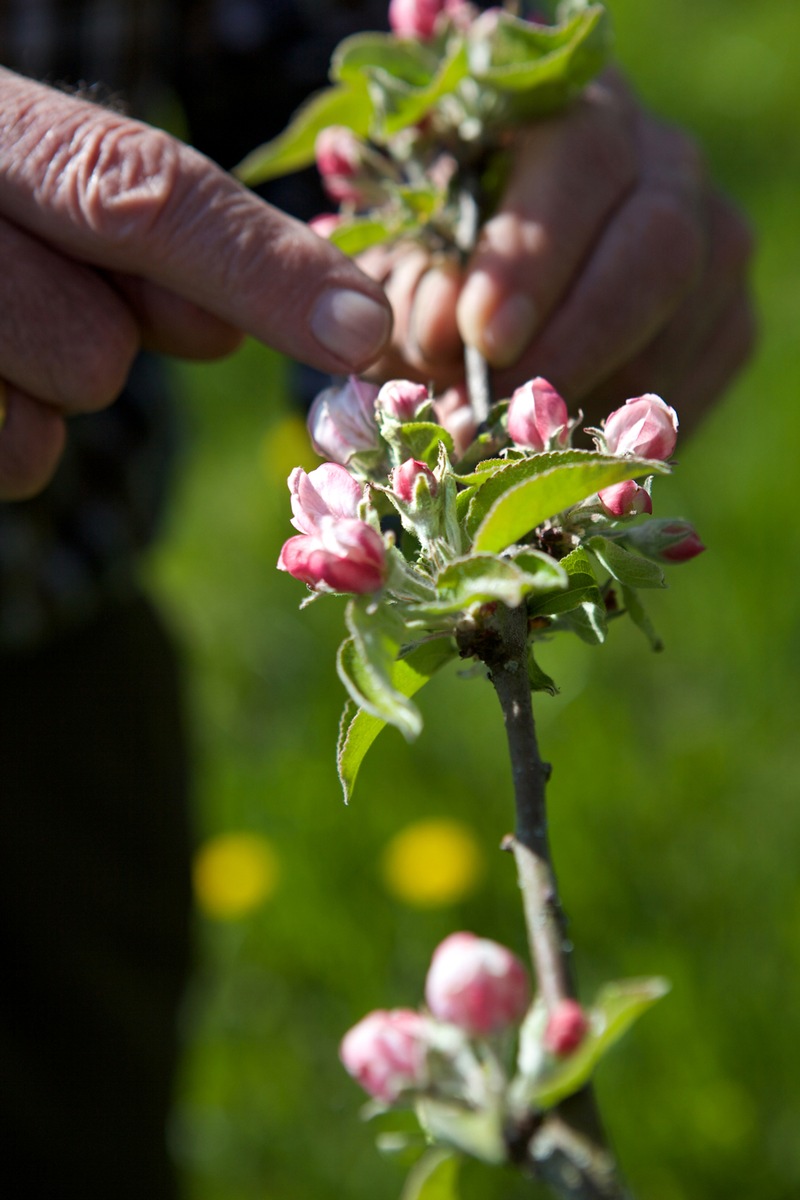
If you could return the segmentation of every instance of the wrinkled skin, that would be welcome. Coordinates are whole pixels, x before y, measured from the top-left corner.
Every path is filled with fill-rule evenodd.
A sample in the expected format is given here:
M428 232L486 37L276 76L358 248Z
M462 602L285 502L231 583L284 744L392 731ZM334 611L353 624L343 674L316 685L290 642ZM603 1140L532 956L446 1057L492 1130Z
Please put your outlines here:
M41 490L53 473L64 445L67 416L104 407L118 396L137 351L144 346L187 358L216 358L233 350L245 333L331 373L362 370L389 339L391 315L380 289L337 251L298 222L270 207L201 155L159 131L0 69L0 308L0 397L6 420L0 436L0 499L22 498Z

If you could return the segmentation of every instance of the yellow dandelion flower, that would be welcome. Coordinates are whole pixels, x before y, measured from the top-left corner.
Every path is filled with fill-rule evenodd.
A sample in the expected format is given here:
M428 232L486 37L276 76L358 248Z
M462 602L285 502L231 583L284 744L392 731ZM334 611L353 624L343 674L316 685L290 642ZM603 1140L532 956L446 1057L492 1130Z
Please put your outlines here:
M415 908L445 906L460 901L476 889L484 872L484 859L482 850L473 831L460 821L447 818L430 818L412 823L397 833L386 846L382 862L382 873L387 890L397 898Z
M261 835L249 832L229 832L210 838L200 847L195 856L193 866L193 883L197 905L204 915L218 920L234 920L252 911L273 895L277 887L279 872L278 858L270 842Z

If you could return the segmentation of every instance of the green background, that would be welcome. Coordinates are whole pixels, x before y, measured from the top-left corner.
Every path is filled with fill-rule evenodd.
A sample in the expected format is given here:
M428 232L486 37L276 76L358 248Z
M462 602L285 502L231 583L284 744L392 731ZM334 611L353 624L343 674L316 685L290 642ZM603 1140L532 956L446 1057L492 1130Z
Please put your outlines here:
M697 561L670 572L670 591L647 598L667 650L654 657L637 631L617 623L602 649L562 640L543 649L542 664L562 686L560 697L537 702L542 748L555 767L550 793L552 837L585 998L605 979L647 974L668 975L674 988L601 1067L596 1082L612 1138L636 1196L650 1200L786 1200L800 1193L800 807L798 800L799 543L796 494L800 370L796 351L800 77L795 59L800 17L789 0L673 0L651 3L612 3L620 59L650 106L700 137L715 175L748 212L760 238L755 278L763 334L757 358L698 433L681 445L676 477L656 485L657 510L695 521L710 550ZM200 964L184 1017L187 1052L172 1139L192 1200L389 1200L400 1193L405 1169L374 1150L374 1130L357 1119L362 1095L337 1064L337 1044L345 1029L373 1006L417 1005L430 952L447 931L465 927L523 950L524 936L511 861L493 850L513 820L501 721L488 685L449 670L421 695L425 732L413 748L391 730L380 738L349 810L341 802L334 766L336 727L343 694L333 668L342 608L337 600L297 612L303 589L273 567L288 526L285 366L251 345L227 364L177 371L188 434L184 471L168 534L147 569L182 642L189 666L198 776L198 837L244 828L267 836L281 861L280 883L271 900L239 922L197 921ZM425 910L406 907L385 892L379 863L388 838L415 818L456 815L476 831L489 866L477 892L459 905ZM470 1167L463 1175L465 1197L513 1199L533 1192L510 1173ZM273 462L263 449L276 434Z

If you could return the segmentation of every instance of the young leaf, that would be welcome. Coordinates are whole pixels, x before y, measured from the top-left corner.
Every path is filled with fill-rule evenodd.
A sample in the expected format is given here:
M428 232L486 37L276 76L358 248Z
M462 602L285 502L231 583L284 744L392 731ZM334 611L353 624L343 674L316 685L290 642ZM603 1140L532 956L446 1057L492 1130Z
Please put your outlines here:
M536 661L534 655L533 642L528 643L528 658L527 662L529 682L532 692L545 692L552 696L557 695L559 690L552 678L544 672Z
M663 571L657 563L640 555L631 553L614 541L600 536L593 536L584 543L594 554L603 566L615 580L631 588L665 588L666 584Z
M404 627L393 611L385 605L374 609L367 597L356 597L347 604L346 620L351 636L340 647L337 657L337 670L342 681L355 702L372 715L398 728L407 740L413 740L421 733L422 721L418 711L408 698L394 688L392 681L393 670L402 642Z
M663 651L663 643L655 630L641 602L635 589L622 585L622 597L625 608L634 624L643 632L649 641L652 649L656 652Z
M521 121L550 111L561 106L587 83L604 65L610 50L610 28L605 10L601 4L591 4L561 26L549 27L526 21L505 12L498 15L497 27L491 41L473 42L470 49L472 73L484 89L491 89L501 94L501 102L497 107L495 119Z
M577 1091L588 1081L597 1064L635 1021L669 990L668 982L660 978L616 982L606 985L598 995L590 1013L590 1031L577 1049L564 1060L551 1060L549 1064L522 1044L527 1037L540 1038L540 1014L532 1012L530 1026L527 1017L521 1031L520 1057L540 1064L536 1076L519 1082L527 1104L542 1108L551 1107Z
M413 607L409 614L420 619L458 613L473 606L498 601L515 608L530 594L566 588L568 581L566 572L553 558L531 551L524 559L525 569L512 559L489 555L475 555L455 560L439 573L436 583L439 600Z
M337 751L338 772L344 793L345 802L349 803L360 767L368 751L388 721L365 710L349 699L342 714ZM390 680L393 692L409 698L420 690L437 671L457 655L456 648L448 638L437 638L420 645L408 654L392 662Z
M327 88L311 97L296 113L286 128L274 139L251 152L235 169L235 173L242 182L253 186L309 166L315 161L315 142L320 131L330 125L345 125L361 136L367 136L372 122L372 107L365 81L356 79L346 85Z
M502 1128L502 1114L499 1108L470 1109L465 1106L427 1097L420 1097L417 1101L415 1107L420 1123L431 1138L461 1150L485 1162L498 1164L506 1161L507 1153Z
M667 470L664 464L653 464L649 460L623 459L586 452L586 456L579 462L571 461L551 468L529 478L525 478L525 461L511 464L506 470L497 472L480 490L470 506L469 522L480 513L484 503L483 493L488 492L487 498L500 492L475 529L473 545L476 551L499 552L528 533L543 521L576 504L601 489L637 476Z
M454 455L454 445L452 437L441 425L434 422L420 421L411 421L400 424L388 435L393 450L399 463L411 458L424 462L433 469L437 465L441 445L445 446L448 456Z
M355 256L376 245L385 244L416 229L416 222L396 212L385 212L381 215L374 215L367 217L354 217L343 220L329 235L328 240L346 254Z
M404 1185L400 1200L458 1200L457 1180L460 1158L450 1149L438 1147L428 1151L418 1161L411 1170Z

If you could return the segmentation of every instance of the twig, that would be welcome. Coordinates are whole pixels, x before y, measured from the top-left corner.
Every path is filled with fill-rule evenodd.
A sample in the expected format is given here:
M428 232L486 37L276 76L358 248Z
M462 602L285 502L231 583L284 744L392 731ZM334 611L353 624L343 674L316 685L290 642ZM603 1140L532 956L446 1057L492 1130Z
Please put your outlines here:
M511 761L516 810L516 832L503 843L515 856L531 953L542 998L550 1010L562 999L574 997L575 989L565 919L559 900L548 840L545 791L551 768L540 758L527 671L528 618L524 603L514 609L499 603L491 620L491 637L485 628L479 639L462 641L462 651L472 651L486 663L503 712ZM603 1134L592 1091L586 1087L553 1110L534 1129L522 1148L515 1146L515 1158L565 1200L625 1200L625 1192Z
M456 245L464 262L476 247L481 218L480 181L476 170L466 170L463 174L459 196L459 218L456 230ZM492 401L489 367L484 357L476 347L467 345L464 349L465 381L476 424L480 427L488 418Z

